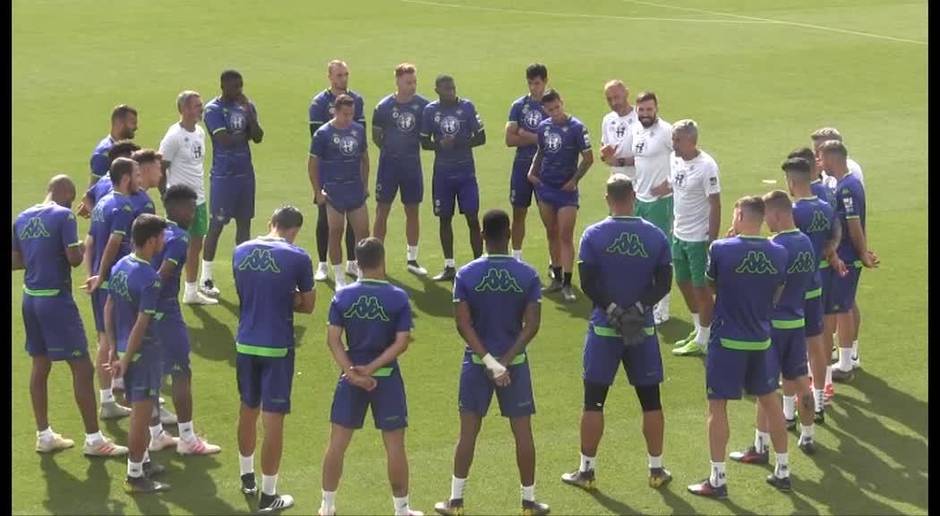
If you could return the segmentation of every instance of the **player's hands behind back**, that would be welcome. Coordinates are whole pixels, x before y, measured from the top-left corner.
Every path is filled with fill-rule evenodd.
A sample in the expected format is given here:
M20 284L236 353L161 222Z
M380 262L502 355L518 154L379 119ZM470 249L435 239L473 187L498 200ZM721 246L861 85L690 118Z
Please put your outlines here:
M625 346L632 346L640 343L646 337L645 330L646 316L642 307L637 304L624 308L613 303L606 309L609 325L621 334Z

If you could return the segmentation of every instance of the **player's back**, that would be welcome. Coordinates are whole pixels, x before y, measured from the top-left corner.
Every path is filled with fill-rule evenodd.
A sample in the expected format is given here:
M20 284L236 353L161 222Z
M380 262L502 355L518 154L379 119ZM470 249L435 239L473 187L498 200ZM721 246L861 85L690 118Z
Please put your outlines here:
M523 316L527 305L533 302L540 302L541 294L538 273L530 266L507 255L484 255L458 270L454 285L454 302L466 302L469 307L474 328L489 352L495 356L505 353L514 343L522 328Z
M833 207L834 205L834 190L827 185L826 182L821 179L817 179L811 182L811 190L814 196Z
M308 279L312 285L312 265L309 257L305 251L281 238L260 237L238 245L233 254L233 272L240 303L240 313L237 338L237 344L257 347L286 349L294 347L293 318L294 295L297 290L309 291Z
M375 109L372 124L383 129L383 138L381 154L388 156L414 156L420 154L420 144L419 133L424 109L429 103L428 99L416 94L408 103L398 103L395 94L390 94L381 100Z
M130 232L134 217L134 209L129 196L113 190L99 200L92 211L89 233L93 238L93 265L92 269L96 274L100 273L99 268L103 253L111 234L118 234L124 236L114 262L114 263L131 252Z
M345 330L348 355L354 364L365 364L373 360L395 342L397 332L410 331L412 323L409 299L405 291L385 281L369 279L362 279L337 291L331 304L329 318L330 324L340 323ZM397 360L388 365L395 366Z
M724 347L740 349L766 349L769 345L770 321L776 290L785 280L788 253L786 249L764 237L756 236L738 236L714 241L709 251L709 266L706 276L717 284L712 330L713 334L720 338Z
M20 251L26 269L24 279L25 287L31 291L64 291L71 292L71 270L65 251L67 247L77 245L77 225L74 214L69 209L54 203L47 203L34 206L20 213L14 224L14 248Z
M787 252L786 273L785 287L773 311L772 318L775 324L787 324L778 321L797 321L802 322L804 316L805 296L807 292L813 285L818 267L818 260L814 251L811 239L798 229L794 229L778 233L771 238L773 242L785 248Z
M144 213L155 214L155 206L147 192L144 189L140 189L129 196L134 212L134 218L135 218Z
M178 297L182 270L185 266L189 239L189 234L172 221L167 220L167 227L164 231L164 246L162 251L154 255L151 261L152 267L158 271L167 257L174 263L171 275L163 281L159 298L160 310L178 308Z
M599 274L606 290L618 305L628 307L639 301L642 294L651 284L657 267L670 264L671 260L668 240L665 234L653 224L635 216L612 216L588 227L583 234L580 245L579 260L598 268ZM607 326L606 308L594 305L590 321L597 325ZM653 321L652 311L647 311L647 324L652 326Z
M818 264L822 265L824 248L832 234L832 227L835 222L833 208L827 203L815 196L814 197L798 199L793 203L793 216L796 227L810 239ZM817 274L813 288L818 287L819 279Z
M90 158L90 168L92 173L100 177L106 176L110 165L108 157L108 152L115 142L109 134L100 140L94 149Z
M156 270L146 261L132 253L118 260L112 268L109 278L108 293L113 305L112 313L117 349L120 353L126 350L131 331L141 310L152 315L157 315L157 302L162 285ZM149 324L143 339L143 346L155 345L154 324Z
M113 190L113 184L110 178L110 175L106 174L91 186L87 191L86 195L91 198L94 204L98 202L103 197L108 193Z
M842 237L837 250L839 256L847 265L851 265L860 258L853 243L849 232L848 221L852 219L859 219L863 231L866 226L866 197L864 187L859 178L854 173L848 173L838 182L835 191L835 203L834 208L839 216L842 227Z

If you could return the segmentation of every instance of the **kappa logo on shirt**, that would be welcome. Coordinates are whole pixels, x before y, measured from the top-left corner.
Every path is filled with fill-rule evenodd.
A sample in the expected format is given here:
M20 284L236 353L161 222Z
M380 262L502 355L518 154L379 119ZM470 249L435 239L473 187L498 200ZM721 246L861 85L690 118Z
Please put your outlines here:
M642 241L637 234L629 232L623 232L606 248L606 252L630 256L639 256L645 258L649 256Z
M812 252L805 251L799 253L794 261L787 270L787 274L810 272L814 272L816 269L816 261Z
M522 293L523 291L516 280L507 269L490 268L478 284L473 289L478 292L484 292L488 291L495 292L509 292Z
M771 261L763 251L756 251L752 250L747 252L747 254L735 270L736 273L759 274L777 274L778 272Z
M813 216L813 218L806 232L812 233L817 232L828 232L831 228L831 222L825 215L823 211L815 210Z
M19 240L24 240L42 238L46 238L50 236L49 232L47 231L41 218L39 217L31 217L28 221L25 227L23 227L18 236Z
M371 296L361 295L352 306L351 306L344 312L343 317L359 319L389 321L389 318L380 302L376 296Z
M281 272L270 250L268 249L256 249L251 250L250 254L244 258L238 266L238 270L244 270L246 269L257 272L268 272L279 273Z

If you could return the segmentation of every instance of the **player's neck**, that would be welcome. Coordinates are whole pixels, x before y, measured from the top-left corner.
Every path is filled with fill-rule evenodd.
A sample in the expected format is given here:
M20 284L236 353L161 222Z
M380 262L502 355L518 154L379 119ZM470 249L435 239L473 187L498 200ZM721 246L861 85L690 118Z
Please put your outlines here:
M153 250L146 247L135 247L133 254L139 259L145 261L149 263L152 258L154 253Z
M633 107L629 105L628 105L622 110L617 110L616 112L618 116L622 117L626 116L632 112L633 111Z
M197 122L196 120L187 121L185 118L181 118L179 124L182 128L190 132L194 132Z
M335 96L348 93L348 88L340 88L333 86L330 87L330 92Z
M792 194L794 198L799 199L804 199L814 197L811 189L808 185L804 187L794 188Z
M446 106L454 106L458 104L459 102L459 97L454 97L453 101L449 101L442 99L440 99L440 104Z
M387 282L387 279L385 275L384 270L361 270L361 280L366 280L382 282Z
M693 160L698 157L701 153L700 149L695 148L692 152L687 155L680 155L681 158L685 161L689 161Z
M486 246L486 254L489 256L510 256L508 242L504 245L498 245Z
M851 172L848 169L847 164L846 166L834 167L833 170L829 171L832 176L839 180L840 180Z
M395 97L396 103L402 104L410 102L416 95L417 93L405 94L400 91L396 91Z
M341 129L345 129L351 126L352 124L352 120L344 121L342 121L336 118L334 118L331 123L335 128Z
M112 129L109 133L109 135L112 141L116 142L122 139L120 134L117 131L117 129Z
M737 236L746 237L761 237L761 231L760 226L744 226L737 232Z

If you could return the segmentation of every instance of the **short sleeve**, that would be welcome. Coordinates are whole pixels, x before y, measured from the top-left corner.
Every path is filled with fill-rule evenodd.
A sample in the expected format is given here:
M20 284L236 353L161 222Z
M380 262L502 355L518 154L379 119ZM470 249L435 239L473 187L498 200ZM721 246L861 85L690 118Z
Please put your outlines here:
M663 132L664 144L670 153L673 151L672 138L673 130L671 124L665 123L665 131Z
M719 171L716 163L712 162L706 169L703 179L705 191L708 196L720 193Z
M129 237L132 224L135 217L131 205L126 203L116 208L115 208L112 214L111 221L110 233Z
M433 109L430 104L424 107L422 114L422 119L420 131L420 136L430 136L433 131Z
M328 324L332 326L345 327L345 321L343 317L343 311L340 306L338 296L335 294L330 304L328 316Z
M590 264L597 264L597 257L590 243L590 238L591 230L589 227L583 234L579 246L579 262Z
M175 138L175 131L171 128L160 142L159 151L162 156L164 161L172 162L175 158L179 148L179 142L177 138Z
M662 251L659 256L658 265L663 266L668 266L672 264L671 246L669 242L669 237L660 231L661 239L663 244L662 247Z
M581 125L577 143L581 152L587 151L591 149L591 145L590 136L586 126Z
M360 96L355 98L354 107L354 111L355 121L361 124L365 127L366 123L366 119L364 113L364 98Z
M185 263L188 249L188 238L185 234L178 238L174 239L165 246L164 257L164 261L169 261L178 267L181 264Z
M536 303L541 303L541 283L538 274L533 274L533 277L529 283L526 293L526 298L527 304Z
M482 118L472 103L468 103L470 110L471 119L470 120L470 125L471 133L476 133L482 131L484 128L484 124Z
M601 124L600 133L602 137L601 141L601 145L604 146L608 145L610 143L607 136L606 126L607 120L603 119Z
M315 156L322 159L326 150L327 139L326 132L318 129L311 140L310 151L310 155Z
M521 104L517 102L513 102L510 108L508 119L509 122L513 122L521 126L521 120L522 108Z
M17 252L21 252L21 248L17 230L16 225L14 222L12 233L12 250Z
M80 244L78 236L77 220L74 214L70 211L66 215L61 227L61 243L64 248L74 247Z
M838 200L837 198L838 207L845 219L859 218L862 202L861 196L859 190L854 188L844 187L837 192Z
M296 286L299 292L303 293L310 292L313 288L313 273L312 262L309 256L305 253L300 255L300 261L298 269L298 274Z
M385 128L385 122L384 111L383 106L381 101L374 109L373 114L373 123L374 127Z
M544 131L541 130L541 124L536 129L537 149L541 150L544 149Z
M710 247L709 247L707 255L706 277L712 281L717 281L718 272L718 266L716 258L717 254L717 248L714 241Z
M213 136L222 131L227 130L227 128L223 112L217 104L211 104L205 109L204 121L209 133Z
M159 295L162 288L162 283L157 276L147 282L141 291L140 296L139 311L151 315L155 314L158 305Z
M110 165L110 162L106 153L100 153L96 152L91 156L90 163L90 169L92 174L100 177L108 173Z
M413 328L413 321L410 303L406 295L403 295L403 306L398 315L396 323L396 332L410 332Z
M454 281L453 294L453 300L455 303L468 300L468 290L463 277L458 270L458 272Z

